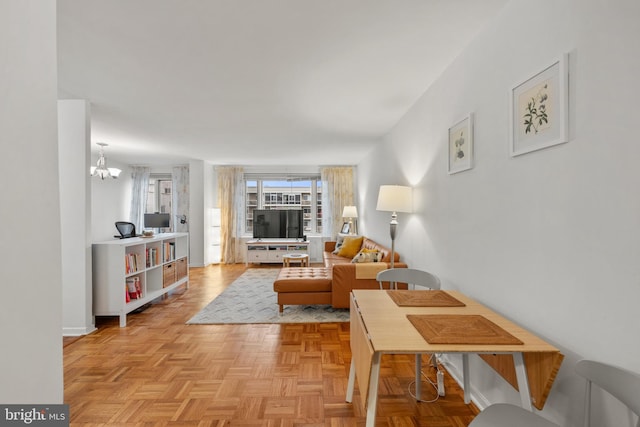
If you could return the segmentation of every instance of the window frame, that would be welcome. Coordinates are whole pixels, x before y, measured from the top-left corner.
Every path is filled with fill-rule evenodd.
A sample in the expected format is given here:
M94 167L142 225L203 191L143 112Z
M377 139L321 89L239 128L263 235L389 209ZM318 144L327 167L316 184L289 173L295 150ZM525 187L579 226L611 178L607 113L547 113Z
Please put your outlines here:
M276 209L293 209L298 208L302 209L305 225L305 235L322 235L322 183L320 175L316 173L284 174L256 173L245 173L243 178L244 194L243 198L242 233L251 236L253 232L252 223L253 219L252 212L256 209L268 209L272 207ZM280 181L293 182L301 182L310 181L309 192L296 193L281 191L268 191L263 182L269 181L276 182ZM255 182L255 187L248 187L251 182ZM250 188L255 188L255 192L249 192Z
M149 186L147 192L147 198L145 202L145 213L170 213L170 231L173 231L173 210L172 206L173 202L173 181L171 173L154 173L149 175ZM160 187L158 184L160 182L169 182L171 190L169 193L162 193L159 191ZM168 210L163 210L161 202L162 194L169 194ZM154 205L152 210L149 204L151 192L152 187L155 191L153 193L153 197Z

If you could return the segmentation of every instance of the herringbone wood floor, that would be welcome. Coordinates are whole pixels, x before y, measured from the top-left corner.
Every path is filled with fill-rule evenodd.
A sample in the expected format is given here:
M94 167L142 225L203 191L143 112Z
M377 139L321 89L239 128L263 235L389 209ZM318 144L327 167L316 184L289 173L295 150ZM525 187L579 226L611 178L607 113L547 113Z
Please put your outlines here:
M243 265L190 268L190 288L177 290L166 298L157 300L145 311L128 316L128 327L119 328L117 318L97 318L97 332L77 339L64 338L64 380L65 402L70 404L71 426L316 426L364 426L365 413L360 403L357 387L353 404L344 402L350 359L349 323L269 325L185 325L186 321L209 302L247 268ZM445 374L447 394L435 403L418 403L409 395L408 387L413 378L413 357L405 355L383 356L376 426L409 426L456 427L467 426L478 411L473 405L465 406L458 386ZM436 393L425 385L424 398L432 398Z

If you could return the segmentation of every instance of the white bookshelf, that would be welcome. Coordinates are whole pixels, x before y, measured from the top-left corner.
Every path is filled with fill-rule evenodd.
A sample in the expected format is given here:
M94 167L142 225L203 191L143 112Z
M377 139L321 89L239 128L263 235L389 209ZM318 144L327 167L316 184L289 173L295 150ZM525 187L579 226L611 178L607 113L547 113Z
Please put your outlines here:
M189 247L188 233L161 233L149 238L140 237L99 242L92 245L93 270L93 316L120 316L120 327L126 327L126 315L157 298L184 284L188 289L188 251ZM140 295L131 295L127 289L127 281L137 281L140 286Z

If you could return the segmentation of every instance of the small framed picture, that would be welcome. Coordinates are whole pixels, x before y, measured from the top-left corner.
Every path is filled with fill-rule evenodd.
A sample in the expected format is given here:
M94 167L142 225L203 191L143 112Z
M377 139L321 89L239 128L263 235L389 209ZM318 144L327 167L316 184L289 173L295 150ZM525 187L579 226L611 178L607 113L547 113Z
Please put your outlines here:
M448 170L449 174L453 174L473 168L473 153L474 149L473 134L473 114L469 113L467 116L449 128L448 147Z
M568 141L568 54L564 55L541 71L513 87L510 98L510 153L512 157L560 144Z
M348 234L350 231L350 226L348 222L344 222L340 233L343 234Z

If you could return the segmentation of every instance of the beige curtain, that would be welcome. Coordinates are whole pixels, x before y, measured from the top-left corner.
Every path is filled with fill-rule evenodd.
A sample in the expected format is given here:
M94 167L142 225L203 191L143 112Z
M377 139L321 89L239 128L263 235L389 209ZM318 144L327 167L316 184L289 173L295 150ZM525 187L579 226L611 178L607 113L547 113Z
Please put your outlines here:
M241 227L244 210L243 206L244 192L243 168L234 166L217 167L218 187L218 205L220 209L221 221L220 219L221 232L220 241L221 263L230 264L241 262L238 258L238 249L240 245Z
M144 228L144 215L146 207L146 203L149 190L150 168L148 167L134 166L132 169L132 187L130 211L130 222L134 223L136 228L136 233L141 233Z
M325 167L321 168L321 177L323 188L322 195L323 221L322 228L324 237L335 237L341 229L342 223L342 215L343 207L349 205L354 205L354 174L353 167L350 166L346 167Z
M178 166L173 168L172 173L172 210L173 230L176 232L188 232L189 230L188 222L189 208L189 166Z

